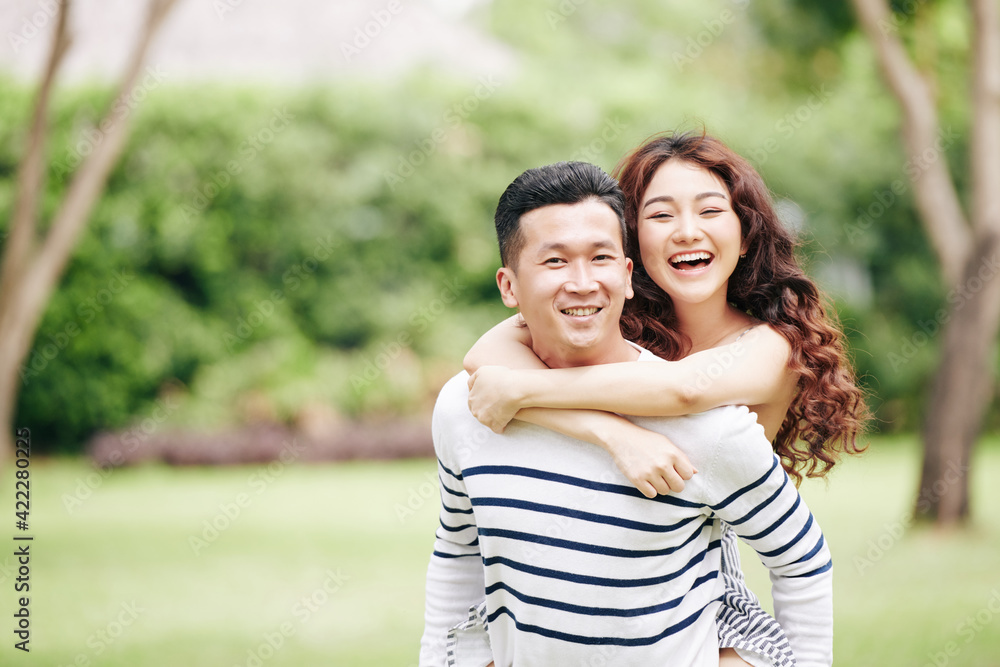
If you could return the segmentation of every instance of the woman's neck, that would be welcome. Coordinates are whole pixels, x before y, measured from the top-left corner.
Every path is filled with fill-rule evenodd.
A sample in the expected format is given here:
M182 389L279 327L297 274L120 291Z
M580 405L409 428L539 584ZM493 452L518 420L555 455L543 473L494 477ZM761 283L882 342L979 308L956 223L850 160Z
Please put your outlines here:
M724 343L729 339L735 337L753 322L752 318L731 307L723 297L695 304L682 304L674 303L680 330L691 342L692 346L689 354L712 348Z

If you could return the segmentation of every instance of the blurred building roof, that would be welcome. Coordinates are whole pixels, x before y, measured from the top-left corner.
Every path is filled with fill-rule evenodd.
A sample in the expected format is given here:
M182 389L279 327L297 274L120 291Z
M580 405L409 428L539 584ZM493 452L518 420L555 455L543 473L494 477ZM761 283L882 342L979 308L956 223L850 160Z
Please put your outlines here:
M293 83L351 76L392 77L420 65L473 76L506 73L515 63L514 53L473 22L470 11L491 0L269 0L179 0L149 54L148 64L163 69L171 79L258 80ZM74 40L60 76L64 80L117 78L145 15L147 2L133 0L75 0L70 23ZM0 17L0 31L6 43L0 46L0 69L31 80L41 72L55 26L56 0L5 0Z

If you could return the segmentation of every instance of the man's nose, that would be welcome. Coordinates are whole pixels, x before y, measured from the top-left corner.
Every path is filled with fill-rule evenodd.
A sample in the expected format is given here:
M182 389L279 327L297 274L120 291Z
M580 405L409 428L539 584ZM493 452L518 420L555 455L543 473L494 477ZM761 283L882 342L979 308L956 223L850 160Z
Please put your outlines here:
M570 274L564 287L569 291L576 293L588 293L597 291L599 285L595 271L589 262L578 262L571 265L570 270Z

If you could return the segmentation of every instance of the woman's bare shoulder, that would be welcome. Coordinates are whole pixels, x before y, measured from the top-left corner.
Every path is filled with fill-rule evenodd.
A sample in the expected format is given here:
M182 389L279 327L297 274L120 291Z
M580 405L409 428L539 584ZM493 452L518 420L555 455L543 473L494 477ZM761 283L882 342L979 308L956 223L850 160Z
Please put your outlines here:
M768 323L759 323L746 331L733 345L738 345L742 344L753 349L755 353L766 355L773 361L780 361L786 365L791 356L792 350L791 342L776 329Z

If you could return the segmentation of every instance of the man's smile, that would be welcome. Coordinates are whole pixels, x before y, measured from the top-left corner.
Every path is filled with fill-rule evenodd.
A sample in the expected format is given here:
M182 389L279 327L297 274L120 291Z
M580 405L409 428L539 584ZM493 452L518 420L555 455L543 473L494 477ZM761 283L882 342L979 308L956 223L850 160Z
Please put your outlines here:
M573 307L559 310L564 314L574 317L585 317L597 314L603 308L595 307Z

